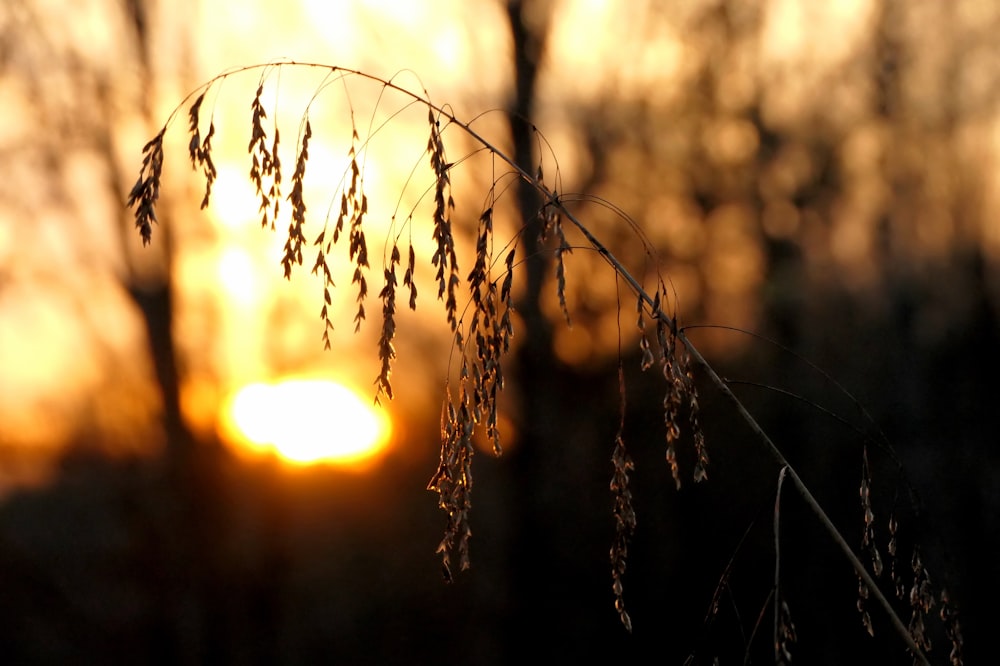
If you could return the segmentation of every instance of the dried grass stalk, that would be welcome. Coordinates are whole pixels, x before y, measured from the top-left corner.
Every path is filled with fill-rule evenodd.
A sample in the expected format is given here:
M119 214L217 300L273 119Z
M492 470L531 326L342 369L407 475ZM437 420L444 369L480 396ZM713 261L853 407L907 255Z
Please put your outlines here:
M198 169L200 166L205 182L205 190L201 204L201 209L207 208L210 202L212 187L217 176L217 171L211 154L212 150L211 141L215 133L214 120L210 122L208 131L203 140L200 135L200 109L206 93L202 92L192 104L189 110L189 154L193 168Z
M502 361L513 336L511 295L516 243L507 254L502 281L493 275L493 216L496 182L491 185L490 205L479 218L474 265L465 282L468 300L465 322L459 318L459 292L463 284L458 267L451 216L454 209L450 173L454 163L447 161L441 123L454 124L542 196L540 240L556 239L553 257L557 294L563 317L570 323L564 258L571 249L563 223L573 227L637 296L640 360L643 371L659 363L667 387L663 401L667 461L677 488L682 485L676 449L684 426L690 429L695 451L694 481L707 479L708 456L700 423L700 406L692 365L699 365L707 380L729 401L781 467L780 483L787 475L859 575L858 607L867 630L873 631L865 604L871 595L878 601L918 662L928 663L923 652L931 647L924 622L936 600L918 549L910 562L914 577L907 596L898 562L896 517L890 516L888 552L892 580L900 599L908 599L912 613L907 628L811 493L758 423L678 327L676 317L665 313L660 302L667 289L662 281L651 295L543 182L541 165L533 177L467 125L423 95L359 71L304 63L285 63L248 67L218 76L201 88L188 109L188 151L192 166L206 179L202 207L208 206L216 174L211 148L216 126L210 119L206 136L201 136L201 110L208 91L216 83L239 72L285 66L318 67L330 75L359 77L401 94L427 108L430 133L426 147L434 180L433 238L436 246L431 262L458 354L459 376L457 401L446 383L441 422L441 455L438 467L429 484L449 520L438 548L446 578L452 578L452 557L458 557L460 569L468 569L474 428L482 426L500 454L498 401L504 382ZM358 154L362 142L352 119L349 177L341 191L340 210L331 231L328 219L313 243L318 252L311 271L323 280L324 347L330 348L332 289L331 251L346 228L357 293L356 331L364 319L369 263L365 224L368 206ZM269 142L262 76L250 106L249 176L260 202L261 226L274 228L281 201L280 133L275 122ZM613 449L611 486L616 533L610 554L616 607L627 630L632 623L624 607L622 582L635 518L628 478L634 467L624 441L624 373L618 365L622 413ZM150 243L163 167L163 141L170 119L144 147L140 174L128 197L143 244ZM395 356L397 276L402 259L396 238L383 268L382 325L378 343L380 370L376 382L376 397L392 398L391 371ZM304 112L289 200L293 208L282 262L286 278L301 263L307 206L303 194L312 128ZM867 553L877 576L883 567L876 543L871 498L872 481L865 450L860 493L863 517L862 549ZM778 562L776 542L775 603L775 660L790 661L795 632L787 604L778 593ZM952 646L951 663L961 664L962 637L956 614L942 592L940 616ZM410 242L403 277L410 308L416 309L416 255ZM654 320L653 333L646 332L645 317ZM778 503L776 499L775 534L777 539Z
M273 141L269 148L267 141L267 133L263 126L263 121L268 117L262 101L263 82L258 87L251 105L251 139L248 145L248 151L251 156L250 180L254 185L256 193L260 198L261 227L274 229L280 206L281 167L278 152L280 141L278 128L275 123Z
M925 619L935 603L933 592L929 575L923 563L919 547L915 547L911 559L911 566L913 573L913 579L909 594L909 602L911 610L911 619L908 627L913 640L922 651L930 651L932 647L932 642L926 631Z
M962 666L964 662L963 656L964 642L957 610L951 605L950 598L946 589L940 593L940 609L939 616L945 627L945 634L951 645L951 649L949 653L949 663L953 666Z
M629 476L635 465L627 451L624 439L625 391L624 369L619 363L620 415L619 424L612 456L612 478L610 484L613 502L613 514L615 521L615 535L610 552L613 594L615 599L615 607L626 630L631 633L632 629L632 622L624 603L623 577L627 567L628 547L636 527L636 516L633 505Z
M382 326L378 344L378 354L380 361L380 369L376 382L377 391L375 400L377 404L382 395L391 400L394 396L390 380L392 363L396 356L393 342L396 330L395 311L396 269L400 259L398 248L393 245L389 266L384 270L384 284L379 296L382 302Z
M435 117L433 109L428 110L428 122L430 126L430 135L427 146L435 179L435 186L433 224L434 228L433 237L437 244L437 248L432 258L432 265L437 267L436 278L439 284L438 298L445 300L448 321L454 331L457 327L457 289L461 282L458 273L458 265L451 222L451 213L455 205L451 193L450 171L451 165L447 160L439 122Z
M146 143L143 149L143 156L139 176L127 199L127 206L133 208L136 227L139 231L144 246L150 243L152 235L152 225L157 222L155 206L159 197L163 163L163 141L167 126L165 125L152 140Z
M301 265L303 261L302 246L306 241L304 235L305 215L307 210L303 193L308 153L309 140L312 136L311 123L306 119L292 179L292 190L289 197L292 207L291 221L289 227L282 260L285 278L290 279L294 265Z
M452 556L458 556L460 570L469 569L469 541L472 533L469 521L471 506L472 472L471 464L474 450L472 444L473 420L469 405L469 395L463 388L460 393L459 407L454 406L450 390L446 389L446 397L442 410L441 427L442 443L441 456L438 468L428 484L428 489L438 493L439 506L448 517L444 535L436 551L442 558L442 572L447 581L452 581Z

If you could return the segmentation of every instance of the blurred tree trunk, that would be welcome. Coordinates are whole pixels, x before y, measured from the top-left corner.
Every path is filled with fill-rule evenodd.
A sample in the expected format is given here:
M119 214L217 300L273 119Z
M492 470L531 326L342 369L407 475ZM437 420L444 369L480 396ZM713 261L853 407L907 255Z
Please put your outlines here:
M160 205L162 221L156 246L136 254L131 210L122 209L120 226L126 270L122 281L145 325L148 349L162 402L161 417L165 440L161 485L156 492L159 504L146 529L155 545L146 553L162 571L153 577L160 599L162 658L164 663L185 664L226 661L227 651L222 603L223 562L219 559L224 493L221 476L221 451L210 442L200 442L187 424L181 408L181 376L175 336L174 259L174 249L170 207ZM138 61L143 89L140 113L151 137L160 121L149 101L154 97L156 71L153 61L155 46L153 39L156 5L148 0L125 0L123 7ZM106 127L107 160L112 170L111 184L118 199L127 194L132 182L114 160L110 127Z
M548 480L552 445L560 442L560 426L563 414L557 379L561 369L554 353L552 324L542 310L541 297L552 260L541 239L542 221L539 216L541 200L537 192L525 183L519 182L516 192L519 212L524 226L521 236L526 276L525 288L515 306L523 324L523 342L513 362L519 399L518 445L512 456L511 473L517 487L510 499L512 533L510 604L505 635L518 637L505 645L516 653L506 655L507 660L519 660L518 647L528 644L546 645L544 635L550 610L545 602L552 598L544 592L554 584L551 572L544 564L553 506L545 504L543 489ZM537 168L532 118L535 102L538 70L545 50L553 4L548 0L508 0L507 13L512 39L515 87L508 107L515 162L527 173L534 174Z

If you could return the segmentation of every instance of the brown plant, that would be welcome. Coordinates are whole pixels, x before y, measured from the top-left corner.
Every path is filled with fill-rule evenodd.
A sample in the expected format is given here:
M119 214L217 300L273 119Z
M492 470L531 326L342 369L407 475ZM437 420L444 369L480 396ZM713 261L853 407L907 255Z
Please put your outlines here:
M789 661L796 634L786 599L780 595L778 521L781 485L787 477L859 576L859 607L866 630L874 632L866 604L874 597L918 663L928 663L925 653L932 647L924 623L936 599L918 548L911 559L913 577L908 600L912 618L907 626L801 478L735 394L694 345L667 306L667 282L661 278L651 291L612 253L566 203L574 198L560 195L545 184L541 168L529 174L470 125L430 100L425 90L417 94L389 80L351 69L292 61L244 68L219 75L196 90L188 110L190 161L206 180L202 207L208 203L216 174L213 157L214 118L202 138L202 105L207 92L223 79L260 68L262 75L250 106L249 178L260 201L261 226L274 229L280 210L282 176L278 125L265 129L268 112L263 99L267 74L283 67L314 69L329 77L360 79L426 108L429 134L426 147L433 184L432 237L435 249L429 261L452 335L456 381L446 380L441 412L440 462L428 485L446 516L444 535L437 548L445 578L451 581L453 557L461 570L469 569L475 429L483 428L497 455L502 451L498 423L498 401L504 386L503 363L514 333L511 298L519 238L512 239L495 255L494 220L498 178L494 180L476 227L473 266L464 281L459 269L452 215L456 205L451 193L453 169L464 160L448 161L444 131L454 127L540 196L541 238L553 240L550 258L554 266L556 294L562 315L570 324L565 258L576 246L595 251L613 270L617 280L636 297L641 370L659 365L665 384L663 407L666 460L678 491L683 477L678 449L686 431L694 445L693 481L706 481L709 459L700 421L699 393L694 370L730 403L780 469L775 510L775 584L770 601L774 609L774 645L776 662ZM333 276L330 257L345 228L356 294L355 331L365 322L370 264L366 236L368 204L360 155L375 135L359 136L352 109L349 165L341 181L339 213L331 231L328 216L312 244L318 251L311 271L323 280L323 344L331 348ZM637 526L629 480L635 465L625 446L625 376L619 355L620 418L612 451L611 489L615 535L610 551L614 605L627 631L633 623L625 607L623 578L626 568L629 542ZM380 368L375 381L376 398L393 399L391 377L397 332L396 305L399 271L404 263L398 237L387 237L380 292L382 322L377 347ZM290 194L291 218L281 262L286 279L302 264L308 211L304 190L313 128L306 109L302 116ZM173 115L145 146L139 176L127 199L144 245L150 242L163 169L163 140ZM868 555L875 576L881 575L882 563L875 537L867 447L862 452L861 500L863 519L862 550ZM941 616L952 644L952 663L961 663L961 635L955 610L942 596ZM416 309L417 293L414 277L419 261L410 241L401 285L408 288L408 306ZM896 520L889 522L888 552L892 580L898 594L903 590L897 559ZM582 198L622 214L649 258L656 254L633 220L609 203ZM571 244L569 232L582 239Z

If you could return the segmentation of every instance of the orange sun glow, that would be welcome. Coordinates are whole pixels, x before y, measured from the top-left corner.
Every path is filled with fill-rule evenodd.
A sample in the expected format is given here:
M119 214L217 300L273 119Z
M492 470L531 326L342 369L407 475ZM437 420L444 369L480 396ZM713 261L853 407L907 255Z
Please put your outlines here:
M225 417L226 424L243 446L261 452L272 451L285 460L295 464L306 465L318 463L349 465L370 460L386 448L391 431L391 424L387 413L362 398L352 390L335 381L314 379L288 379L273 383L256 383L248 385L236 392L227 403Z

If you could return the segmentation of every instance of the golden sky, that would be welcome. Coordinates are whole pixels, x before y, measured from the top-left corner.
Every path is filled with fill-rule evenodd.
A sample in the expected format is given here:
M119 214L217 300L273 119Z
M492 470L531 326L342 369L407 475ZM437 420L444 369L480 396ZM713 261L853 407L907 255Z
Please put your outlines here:
M160 236L144 251L133 233L120 234L121 204L107 187L116 169L123 174L122 199L139 168L142 145L195 85L232 68L287 59L356 68L427 92L466 119L502 105L512 77L502 2L368 0L364 2L211 0L164 3L149 17L151 78L145 86L120 4L111 0L13 0L0 7L0 40L8 44L0 78L0 143L6 171L0 194L0 449L51 453L81 432L118 450L131 450L156 428L156 400L150 360L142 353L144 330L120 283L126 271L157 273ZM320 284L307 275L312 256L290 284L281 277L282 221L276 234L260 230L256 199L246 176L249 105L260 71L235 76L211 88L205 106L217 114L216 160L219 171L211 207L198 211L201 184L189 176L186 155L186 108L181 109L168 136L165 190L176 251L173 269L178 296L176 330L185 378L185 404L197 427L212 428L227 397L242 386L289 376L331 377L368 393L378 365L373 348L379 304L372 298L363 335L350 336L354 304L349 272L339 277L334 306L347 313L330 354L321 351ZM704 44L685 28L701 4L679 3L665 20L636 20L658 3L566 0L559 1L541 80L538 121L570 182L584 166L567 110L574 102L613 93L616 99L682 105ZM763 77L769 81L765 109L775 124L801 122L804 109L831 107L845 119L857 112L858 95L830 83L831 72L848 69L873 28L875 0L822 3L773 0L764 4L760 42L739 50L725 69L723 104L738 110ZM372 203L371 229L387 229L395 212L397 226L425 192L419 176L399 195L425 145L424 116L390 95L371 112L380 87L348 83L359 129L401 110L365 154L365 185ZM753 235L739 206L721 207L706 219L666 189L645 198L672 215L655 230L678 255L702 256L735 286L731 301L742 302L759 279L759 253L746 241ZM346 97L333 85L309 109L317 136L310 147L309 213L322 216L348 163L351 123ZM873 236L867 214L886 193L859 180L829 243L835 260L863 277ZM400 364L430 381L411 400L433 410L445 371L428 340L445 335L429 285L422 290L425 318L409 318L426 331L410 341L400 336ZM268 76L268 105L276 100L287 174L291 172L303 109L323 79L324 71L286 71ZM718 160L738 160L760 140L744 120L720 118L703 140ZM864 170L884 158L884 131L867 125L845 137L844 170ZM950 18L960 30L986 22L984 3L959 2ZM932 78L943 45L928 45L923 75ZM990 117L982 150L990 160L999 136ZM923 244L940 247L946 227L927 225ZM590 346L579 329L565 334L565 350ZM1000 224L982 230L983 239L1000 249ZM774 229L795 218L774 207ZM466 202L475 216L482 201L479 191ZM495 114L479 120L485 128L501 128ZM431 242L426 228L416 230L416 245ZM699 289L681 270L676 284ZM984 86L968 73L970 95ZM369 240L374 255L381 256L382 244Z
M499 29L502 6L453 1L418 3L368 2L254 2L218 0L163 6L149 18L152 78L145 87L137 81L139 67L118 2L98 0L76 3L69 13L61 3L27 0L0 11L4 24L20 34L12 49L17 55L0 81L5 100L0 136L4 149L22 151L9 191L0 192L0 312L5 325L0 328L0 446L48 460L82 427L114 450L133 449L137 433L155 431L156 400L150 363L144 356L142 324L118 282L130 258L138 273L157 273L158 249L140 250L134 234L118 237L116 201L107 192L105 154L87 135L87 123L102 124L101 112L110 112L113 151L128 179L138 171L142 145L195 84L235 67L285 59L355 67L387 78L408 69L397 80L454 104L478 109L495 105L509 77L506 35ZM323 354L318 314L322 291L306 267L289 283L280 276L281 235L260 230L255 196L247 178L247 109L258 77L254 73L228 81L211 93L220 135L216 139L219 174L211 207L201 213L195 205L171 216L177 251L173 270L178 299L175 333L185 369L185 406L198 428L213 429L220 410L240 387L281 377L326 378L346 383L370 401L377 364L373 343L377 324L368 324L360 337L352 337L353 291L335 290L333 304L344 312L333 352ZM346 166L350 132L346 103L335 88L310 113L320 130L311 147L310 172L318 174L307 196L321 214ZM366 187L373 202L372 226L386 226L396 196L392 189L422 157L423 129L400 159L365 162ZM291 163L300 114L324 73L280 75L281 127ZM164 198L189 206L186 190L201 186L186 174L184 109L170 132ZM73 99L72 86L88 87L92 75L110 90L107 109L86 109L87 99ZM39 109L63 124L57 137L35 122ZM400 129L388 127L386 143L407 134L404 117ZM373 89L352 91L361 112ZM338 277L338 284L350 285L350 272ZM377 302L369 304L372 319L377 313Z

